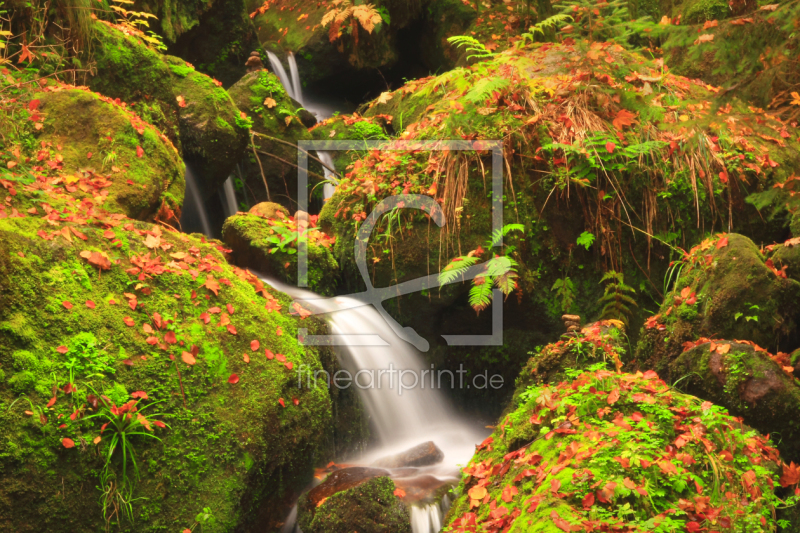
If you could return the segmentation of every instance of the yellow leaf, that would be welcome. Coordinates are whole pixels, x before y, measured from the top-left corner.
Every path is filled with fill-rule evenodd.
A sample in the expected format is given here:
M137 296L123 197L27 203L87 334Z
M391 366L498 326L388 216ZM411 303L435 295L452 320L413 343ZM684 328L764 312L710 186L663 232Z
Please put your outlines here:
M286 126L289 126L293 118L292 116L287 116L285 119Z
M277 102L272 98L269 97L264 100L264 105L269 109L271 109L277 106Z

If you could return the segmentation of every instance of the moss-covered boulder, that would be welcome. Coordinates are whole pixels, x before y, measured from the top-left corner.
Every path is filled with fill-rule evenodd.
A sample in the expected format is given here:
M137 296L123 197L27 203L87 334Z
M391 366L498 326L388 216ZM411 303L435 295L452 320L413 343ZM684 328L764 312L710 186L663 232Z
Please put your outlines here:
M139 220L152 220L163 205L171 209L180 209L184 193L184 166L177 151L170 141L154 127L144 122L128 109L106 98L86 90L57 87L35 95L44 123L38 138L44 148L38 154L40 164L58 175L55 180L76 198L91 198L94 204L114 213L120 213Z
M216 191L245 153L247 142L247 124L226 91L213 79L196 71L193 66L180 58L164 55L148 47L134 36L124 34L112 25L98 22L96 28L95 59L97 63L97 72L90 82L92 88L105 95L129 103L147 121L157 126L176 143L184 157L195 162L202 171L201 191L204 196Z
M724 234L706 240L691 250L682 263L674 269L680 274L675 281L672 292L668 293L658 315L647 319L637 350L637 363L644 368L654 368L659 371L665 370L670 361L683 351L684 342L693 342L702 337L747 340L768 348L789 350L796 347L800 312L796 304L800 295L800 282L787 278L783 270L778 270L770 260L766 260L752 240L740 234Z
M314 505L310 505L307 495L302 496L298 505L298 524L304 532L315 533L351 533L355 531L362 533L411 533L411 527L409 513L407 509L394 493L395 487L394 482L388 477L382 476L368 479L351 488L335 493Z
M773 507L778 500L773 488L778 485L779 455L769 440L739 423L722 408L670 389L654 372L632 375L595 368L571 373L570 380L551 385L531 385L521 392L512 411L500 420L493 434L477 447L477 453L463 471L458 498L448 514L444 531L461 532L491 529L512 532L548 532L581 530L672 531L696 531L711 526L736 531L771 531L775 526Z
M670 374L674 380L681 379L681 388L704 399L709 400L730 410L733 415L742 417L745 423L765 434L780 435L777 446L785 458L795 460L800 459L800 424L797 420L796 414L800 408L800 387L794 377L790 357L785 352L774 356L754 345L731 341L718 340L703 342L687 350L670 364Z
M338 282L338 265L331 251L333 240L316 228L316 217L312 217L308 226L302 221L285 215L279 210L272 216L266 216L253 213L241 213L227 219L223 227L223 240L232 250L232 261L241 267L264 273L290 284L297 284L298 270L298 238L302 233L307 238L308 268L307 275L308 287L313 291L323 295L333 295Z
M297 105L285 91L278 77L266 70L248 73L228 90L237 107L253 119L252 131L258 134L252 139L257 153L248 153L247 163L244 167L244 177L249 189L255 196L255 201L268 201L280 203L290 209L296 209L297 189L297 171L296 167L298 159L296 144L298 140L310 140L311 136L298 113ZM310 175L310 183L319 182L319 175Z

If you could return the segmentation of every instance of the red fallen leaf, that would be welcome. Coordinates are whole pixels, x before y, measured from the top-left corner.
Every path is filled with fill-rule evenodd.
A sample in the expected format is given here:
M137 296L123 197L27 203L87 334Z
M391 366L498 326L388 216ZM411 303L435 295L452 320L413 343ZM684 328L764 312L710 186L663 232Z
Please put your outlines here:
M138 303L137 299L133 298L135 299L130 299L128 302L129 307L133 310L136 310Z
M62 345L57 348L56 349L57 352L62 354L66 354L69 350L66 346Z
M275 354L268 349L265 349L265 355L268 360L271 360L275 358Z
M106 230L103 234L104 237L110 240L111 240L117 237L116 236L115 234L112 230L108 229L110 230Z
M508 503L512 501L514 497L519 492L516 486L510 485L506 485L503 490L501 497L504 502ZM555 481L557 480L552 480Z
M133 361L130 359L125 359L121 362L127 366L133 366Z
M154 331L152 327L148 324L144 324L143 327L143 331L147 334L152 334Z
M57 396L56 398L55 396L51 398L46 405L47 408L49 408L53 406L56 402L57 400Z
M202 313L199 317L200 319L204 321L205 324L208 324L210 321L210 315L207 313Z
M166 426L163 422L156 420L152 422L158 427L161 428L166 428Z
M403 498L407 495L406 494L404 490L400 488L396 488L393 492L394 495L399 498Z
M726 236L722 238L717 242L716 247L718 249L720 249L728 245L728 237Z
M86 307L87 307L91 309L95 309L96 305L95 302L91 301L92 300L87 300L85 303Z
M285 408L286 406L283 398L279 398L278 402L281 406Z
M276 332L277 336L281 336L283 333L283 331L281 327L279 325L276 329Z
M149 399L147 393L143 391L136 391L132 393L131 392L131 397L137 399L135 398L139 398L145 400Z
M626 126L632 125L635 121L636 115L625 109L620 109L616 116L613 120L612 123L616 129L621 130Z
M292 370L293 366L293 363L289 361L285 363L285 367L290 370Z
M204 285L207 289L211 291L217 296L220 288L219 283L214 279L213 275L209 274L206 279Z
M244 362L249 364L250 360L250 356L246 352L243 354L243 358Z
M560 480L556 479L552 479L551 482L550 492L557 495L558 494L558 490L561 488L561 484Z
M136 152L138 158L142 158L144 154L144 149L143 151L142 147L137 145Z
M210 308L208 311L209 314L217 314L221 312L221 310L220 308L215 306L215 307Z
M233 335L237 335L237 331L235 327L231 324L228 324L226 327L228 332Z
M182 361L189 365L193 365L197 362L193 354L189 352L183 351L181 355Z
M643 418L643 416L639 411L632 413L631 418L634 422L638 422L642 420Z
M134 320L130 317L125 317L124 316L123 321L127 327L133 327L135 324Z
M235 310L234 308L231 304L226 304L226 308L229 314L233 315Z
M294 397L293 396L292 401L296 407L297 406L300 404L298 403L300 403L298 398Z
M613 153L616 146L614 143L609 141L610 142L607 142L605 146L607 151L610 153Z
M231 384L235 384L239 382L239 376L233 372L228 379L228 383Z
M260 345L259 341L257 340L253 340L252 342L251 340L250 346L252 351L256 351L259 349Z
M165 342L166 342L170 344L175 344L177 341L175 333L172 331L167 331L164 337Z
M73 440L68 438L63 438L61 442L62 442L63 447L68 449L73 448L74 448L75 445Z
M782 474L779 481L782 487L786 487L797 484L800 480L800 466L796 465L793 461L788 465L784 463L782 466Z
M630 490L634 490L636 488L636 484L630 478L626 477L623 481L623 485Z
M286 358L285 355L279 353L275 355L277 361L282 363L286 362Z
M612 405L618 401L620 397L620 390L617 388L612 391L611 392L607 398L607 404Z
M692 521L686 523L686 528L689 533L695 533L701 531L705 531L706 529L707 528L702 528L698 522Z
M584 509L588 509L592 507L593 506L595 502L595 498L594 493L589 493L583 498L582 503Z
M63 301L62 304L65 309L69 310L73 308L73 304L72 304L68 301Z
M570 523L560 517L556 511L551 511L550 517L554 524L560 529L566 532L571 532L571 527Z
M158 339L155 337L151 336L146 339L146 342L151 345L155 345L158 343Z
M32 100L28 103L28 110L31 111L35 111L38 107L40 103L40 100L36 99Z

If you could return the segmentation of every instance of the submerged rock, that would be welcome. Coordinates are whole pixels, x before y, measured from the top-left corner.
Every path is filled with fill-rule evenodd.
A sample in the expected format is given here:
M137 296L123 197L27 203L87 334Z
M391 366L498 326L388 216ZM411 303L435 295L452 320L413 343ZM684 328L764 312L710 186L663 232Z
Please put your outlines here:
M438 464L444 459L444 453L432 441L428 441L395 455L382 458L374 462L374 466L389 468L417 467Z
M301 498L298 504L298 525L306 533L411 533L409 512L394 493L395 486L391 479L379 474L380 470L361 468L355 476L361 479L359 483L331 494L323 499L315 499L312 493L326 485L327 481ZM335 472L329 477L348 472L359 467L354 467Z
M304 495L304 501L316 507L322 501L335 494L358 486L376 477L388 476L389 472L383 469L364 467L349 467L332 472L326 477L325 481Z

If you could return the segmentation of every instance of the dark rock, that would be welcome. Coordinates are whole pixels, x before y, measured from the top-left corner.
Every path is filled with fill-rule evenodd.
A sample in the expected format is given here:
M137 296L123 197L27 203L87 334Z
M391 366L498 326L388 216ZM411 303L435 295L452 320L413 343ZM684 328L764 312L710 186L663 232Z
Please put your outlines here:
M443 460L444 454L432 441L428 441L403 452L399 454L379 459L373 465L386 468L397 468L427 466L437 464Z
M329 497L336 493L350 489L368 481L376 477L384 476L388 476L389 472L383 469L366 467L349 467L334 472L328 475L324 482L308 492L305 497L308 502L316 506L324 499Z

